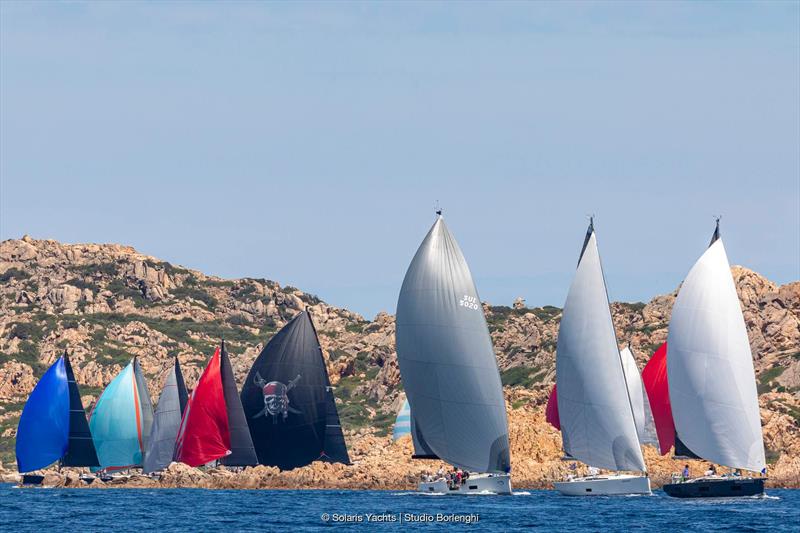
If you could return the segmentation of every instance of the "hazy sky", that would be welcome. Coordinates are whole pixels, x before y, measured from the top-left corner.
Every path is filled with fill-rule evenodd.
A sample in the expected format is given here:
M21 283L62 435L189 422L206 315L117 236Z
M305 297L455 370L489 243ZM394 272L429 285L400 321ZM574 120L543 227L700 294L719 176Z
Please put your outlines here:
M163 259L224 277L265 277L296 286L371 317L380 309L393 312L405 269L432 222L437 199L472 268L481 298L502 305L521 295L532 305L562 305L574 271L589 213L594 213L611 298L639 301L674 289L709 242L715 214L723 214L722 230L731 263L746 265L780 283L800 279L800 6L798 2L523 3L121 3L0 3L0 239L34 236L72 242L119 242Z

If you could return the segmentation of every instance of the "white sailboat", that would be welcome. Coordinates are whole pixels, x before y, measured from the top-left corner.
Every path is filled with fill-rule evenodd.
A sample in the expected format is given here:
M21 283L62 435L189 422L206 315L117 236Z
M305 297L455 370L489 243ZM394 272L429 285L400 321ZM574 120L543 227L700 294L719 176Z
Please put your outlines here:
M672 310L667 343L667 370L670 400L676 435L676 450L679 436L684 447L693 455L727 467L765 474L766 466L757 390L751 351L745 324L724 246L719 234L719 219L716 228L709 247L691 269L680 289ZM765 478L756 478L739 475L723 476L713 475L666 485L662 488L669 496L684 497L748 496L762 494Z
M498 368L482 307L470 272L459 246L445 224L441 211L437 211L437 218L412 260L403 282L397 306L396 339L399 366L411 413L411 432L416 458L442 460L469 473L469 477L462 483L449 482L441 476L420 483L419 490L430 493L463 494L486 493L511 494L509 439L505 403Z
M556 373L558 410L564 451L570 457L583 462L591 467L589 476L554 483L556 490L566 495L605 495L650 494L650 485L641 449L628 386L611 316L595 233L592 220L589 225L577 269L564 306L557 343ZM598 468L616 471L616 474L597 475ZM646 475L619 473L622 471L642 472Z

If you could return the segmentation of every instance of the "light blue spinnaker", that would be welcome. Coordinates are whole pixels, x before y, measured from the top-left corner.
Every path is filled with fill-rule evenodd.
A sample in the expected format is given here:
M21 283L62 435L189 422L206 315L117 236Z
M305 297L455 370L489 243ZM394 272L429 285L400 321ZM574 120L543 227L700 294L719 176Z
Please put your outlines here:
M67 454L69 439L70 402L67 376L64 358L60 357L47 371L39 381L26 402L18 426L16 441L16 458L19 472L29 472L47 467Z
M393 440L397 440L403 436L410 434L411 430L411 421L410 417L411 415L410 406L408 400L406 399L398 413L394 427L393 434Z
M101 469L114 469L141 466L143 461L144 440L143 429L144 417L134 369L134 361L130 362L104 390L92 412L89 425L93 436Z

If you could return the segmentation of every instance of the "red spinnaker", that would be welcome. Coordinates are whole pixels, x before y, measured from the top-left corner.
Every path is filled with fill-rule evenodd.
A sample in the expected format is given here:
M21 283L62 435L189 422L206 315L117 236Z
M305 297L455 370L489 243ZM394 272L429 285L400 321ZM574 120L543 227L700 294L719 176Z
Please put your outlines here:
M231 453L230 435L226 404L223 391L220 363L220 349L218 348L203 373L191 397L184 413L176 447L176 460L194 467L219 459Z
M675 439L675 430L670 403L667 370L667 346L666 341L658 348L642 371L642 378L650 404L658 438L661 455L666 455L673 446Z
M558 409L557 392L556 384L554 385L551 392L547 402L546 411L546 421L551 424L555 428L560 430L560 421Z

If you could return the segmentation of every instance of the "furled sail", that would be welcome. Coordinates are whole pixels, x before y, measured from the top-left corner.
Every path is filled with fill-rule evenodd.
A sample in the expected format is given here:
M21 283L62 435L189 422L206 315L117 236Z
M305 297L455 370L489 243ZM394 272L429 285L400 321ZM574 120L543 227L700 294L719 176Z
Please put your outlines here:
M556 366L557 398L564 450L568 455L592 466L614 470L646 470L639 443L609 305L593 224L590 224L579 261L575 277L570 288L564 308L558 334Z
M228 420L230 435L230 454L221 459L221 463L227 466L251 466L259 464L256 455L246 419L229 357L225 348L225 343L223 339L220 358L221 368L221 376Z
M407 399L405 399L397 415L393 430L393 440L397 440L403 436L410 434L411 430L410 416L411 417L410 407Z
M635 360L632 351L626 346L620 353L622 359L624 372L638 437L641 444L658 445L658 439L656 434L653 420L648 398L642 384L642 380Z
M23 473L37 470L48 466L63 457L68 452L70 427L70 398L64 357L59 357L38 382L25 404L18 424L15 447L18 471Z
M555 428L559 430L561 429L558 407L557 392L557 385L554 385L548 398L548 401L546 407L546 421L549 423Z
M144 473L149 473L159 471L165 468L173 461L176 441L188 395L177 357L167 375L157 406L155 410L151 436L147 446L143 464Z
M479 297L463 254L440 215L418 249L406 273L398 300L396 339L398 358L404 386L412 412L412 435L417 456L436 456L452 464L468 470L480 472L509 472L511 467L505 402L495 356Z
M242 387L241 400L259 463L278 467L284 470L307 465L316 460L322 460L350 464L321 347L309 313L305 311L298 314L269 341L253 364Z
M139 362L138 357L134 357L134 374L137 386L136 390L138 397L141 413L142 438L144 449L146 449L152 430L154 415L153 407L146 381Z
M760 472L766 467L757 392L751 352L744 320L724 246L717 226L712 243L690 271L680 289L672 310L667 343L667 365L670 401L677 434L689 449L700 457L718 464Z
M84 467L99 467L99 462L80 393L68 355L65 350L64 357L63 355L69 391L70 407L69 442L67 453L61 460L61 466Z
M144 452L144 431L143 424L144 416L141 401L143 391L134 369L136 363L133 359L114 379L104 390L92 411L89 423L101 468L106 470L141 466Z
M227 411L221 375L221 362L220 349L217 348L200 378L191 396L183 415L176 445L176 460L195 467L217 460L231 453L231 443Z

